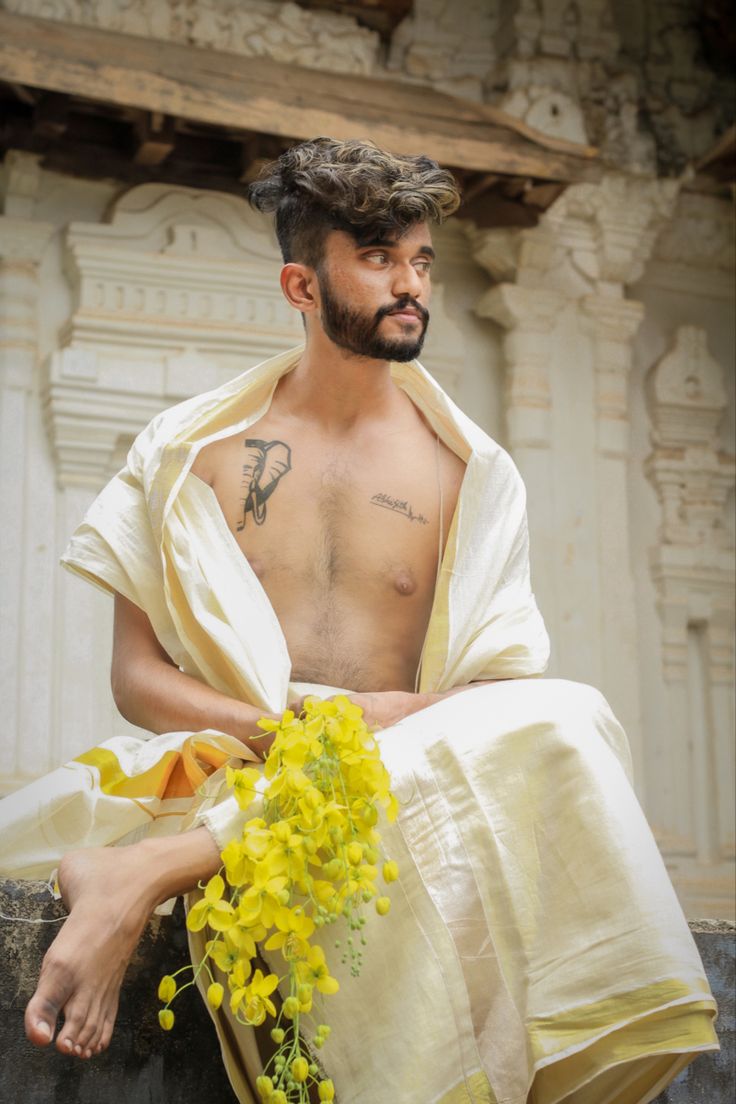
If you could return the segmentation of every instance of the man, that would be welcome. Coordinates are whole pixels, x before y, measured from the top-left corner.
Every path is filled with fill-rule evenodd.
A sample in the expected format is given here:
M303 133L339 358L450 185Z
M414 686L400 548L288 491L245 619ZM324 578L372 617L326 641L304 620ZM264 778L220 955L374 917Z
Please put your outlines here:
M17 869L39 872L55 858L57 824L82 847L62 858L58 881L70 915L47 957L25 1020L30 1041L47 1045L62 1012L57 1049L87 1059L109 1044L124 968L154 906L210 877L220 866L219 852L243 821L232 799L204 801L187 831L171 836L211 768L268 750L256 722L304 694L345 688L376 727L403 811L384 837L403 874L390 919L374 940L361 979L340 989L339 1019L324 1060L343 1102L508 1101L645 1101L698 1052L717 1046L711 1023L715 1008L694 946L626 776L626 741L600 694L573 683L530 680L546 666L547 640L529 585L523 488L508 456L457 410L416 363L429 319L432 223L453 212L459 201L451 176L426 158L396 158L367 143L318 139L289 149L251 190L255 207L276 213L284 295L305 320L306 346L257 367L230 384L162 415L138 438L126 467L94 505L65 555L66 564L116 593L112 689L123 716L156 736L147 743L112 741L78 759L62 777L33 784L5 818ZM218 1024L233 1086L249 1102L258 1061L250 1037L231 1022ZM113 874L101 843L119 842Z

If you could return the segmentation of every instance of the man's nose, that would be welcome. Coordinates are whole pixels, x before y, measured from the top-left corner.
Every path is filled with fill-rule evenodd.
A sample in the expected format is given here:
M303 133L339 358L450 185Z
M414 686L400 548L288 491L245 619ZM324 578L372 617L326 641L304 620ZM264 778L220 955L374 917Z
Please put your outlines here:
M424 289L422 281L420 276L413 264L408 263L396 266L392 290L394 294L397 298L408 295L419 300Z

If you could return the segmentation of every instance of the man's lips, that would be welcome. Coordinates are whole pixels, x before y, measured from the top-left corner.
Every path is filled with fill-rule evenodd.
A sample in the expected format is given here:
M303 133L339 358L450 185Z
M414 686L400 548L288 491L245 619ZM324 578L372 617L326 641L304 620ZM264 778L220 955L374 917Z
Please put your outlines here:
M390 316L396 317L402 320L410 321L413 320L419 321L421 317L417 311L408 308L403 310L389 312Z

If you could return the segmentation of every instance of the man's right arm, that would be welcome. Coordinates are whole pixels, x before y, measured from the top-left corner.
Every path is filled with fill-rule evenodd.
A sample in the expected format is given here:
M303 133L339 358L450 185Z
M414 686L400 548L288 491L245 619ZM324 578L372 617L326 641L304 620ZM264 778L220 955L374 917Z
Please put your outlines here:
M131 723L154 733L177 731L195 732L210 728L232 735L250 746L262 758L273 740L273 734L261 732L256 723L263 716L276 717L252 705L229 697L179 670L158 642L148 617L141 609L120 594L116 594L111 682L114 700L121 714Z

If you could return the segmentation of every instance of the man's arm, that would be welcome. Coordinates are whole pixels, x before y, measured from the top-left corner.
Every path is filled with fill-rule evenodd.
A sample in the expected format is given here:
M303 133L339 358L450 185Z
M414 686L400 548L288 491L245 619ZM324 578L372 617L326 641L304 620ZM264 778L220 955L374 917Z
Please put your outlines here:
M273 734L262 733L257 726L258 719L264 716L275 717L252 705L232 698L183 673L173 663L158 641L148 618L144 612L123 596L116 594L111 682L114 700L121 714L130 722L151 732L196 731L211 728L227 733L249 744L258 755L263 757L273 739Z

